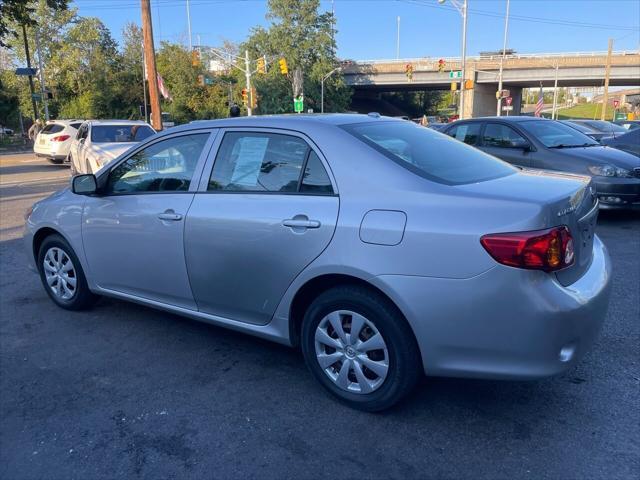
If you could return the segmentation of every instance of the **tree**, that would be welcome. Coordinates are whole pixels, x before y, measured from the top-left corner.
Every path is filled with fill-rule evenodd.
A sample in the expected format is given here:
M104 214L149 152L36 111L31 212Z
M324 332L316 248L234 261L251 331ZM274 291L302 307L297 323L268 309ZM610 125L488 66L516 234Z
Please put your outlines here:
M267 74L253 76L260 100L258 109L262 113L274 113L291 112L293 104L292 98L304 94L306 104L320 111L320 79L337 66L338 62L335 53L335 20L331 12L319 13L320 0L269 0L267 18L272 22L268 29L260 27L254 28L249 38L240 50L248 49L253 60L265 54L271 61ZM351 94L341 75L336 74L325 82L325 105L327 111L340 111L347 108ZM285 77L280 73L277 63L278 58L285 58L290 72ZM239 78L239 84L244 82Z
M10 37L16 38L18 36L17 25L33 26L42 25L42 22L38 22L35 17L36 7L45 5L50 9L58 11L68 9L68 0L41 0L37 2L25 0L3 0L0 3L0 47L10 48L11 44L8 41Z

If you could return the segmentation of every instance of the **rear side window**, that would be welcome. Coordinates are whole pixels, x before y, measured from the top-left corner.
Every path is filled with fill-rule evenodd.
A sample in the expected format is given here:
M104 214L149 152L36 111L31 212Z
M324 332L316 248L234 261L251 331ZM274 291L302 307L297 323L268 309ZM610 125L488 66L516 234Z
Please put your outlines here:
M47 124L42 130L41 133L48 134L53 134L58 133L64 130L64 126L59 124L53 123L49 123L51 124Z
M207 190L267 192L277 192L292 193L298 191L303 166L311 149L303 139L294 136L269 133L239 132L229 132L225 134L217 155Z
M480 131L480 123L469 123L467 124L462 124L454 127L447 132L447 136L448 135L457 139L458 140L470 145L475 145L478 139Z
M510 175L518 170L504 162L477 149L427 128L408 122L376 122L345 125L342 128L397 163L416 174L436 182L452 185L471 183ZM455 128L460 128L467 125L461 125Z
M321 195L328 195L333 194L333 190L330 179L320 159L312 149L309 154L305 170L300 188L300 192L305 193L311 193Z

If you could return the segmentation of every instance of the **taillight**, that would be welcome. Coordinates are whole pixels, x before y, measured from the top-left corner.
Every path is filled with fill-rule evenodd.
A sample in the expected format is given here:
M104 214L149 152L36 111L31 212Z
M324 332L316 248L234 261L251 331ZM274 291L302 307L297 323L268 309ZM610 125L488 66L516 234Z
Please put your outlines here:
M566 225L543 230L511 233L490 234L481 237L481 244L496 261L502 264L518 268L542 270L548 272L562 269L571 265L574 260L574 247L571 234Z
M62 142L63 142L70 138L70 136L68 135L61 135L52 138L51 141Z

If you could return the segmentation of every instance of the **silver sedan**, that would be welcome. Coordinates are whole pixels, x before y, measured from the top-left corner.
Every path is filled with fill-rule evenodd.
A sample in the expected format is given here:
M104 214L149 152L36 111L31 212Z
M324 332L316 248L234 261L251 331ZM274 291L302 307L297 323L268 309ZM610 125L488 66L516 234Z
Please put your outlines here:
M592 343L605 316L609 300L611 267L606 249L594 232L599 207L589 178L577 175L523 171L437 132L407 122L371 115L311 115L239 118L190 124L155 135L113 161L100 174L74 176L71 187L35 204L28 213L24 238L29 259L50 298L60 307L75 310L87 308L101 295L124 299L301 348L310 371L329 392L352 407L372 411L388 408L408 393L422 375L518 379L533 379L560 373L575 364Z

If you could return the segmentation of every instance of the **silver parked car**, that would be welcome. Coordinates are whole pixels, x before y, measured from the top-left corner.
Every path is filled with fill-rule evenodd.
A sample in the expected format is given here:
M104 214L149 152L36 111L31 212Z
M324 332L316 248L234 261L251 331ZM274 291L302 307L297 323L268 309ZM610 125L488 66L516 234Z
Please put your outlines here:
M599 207L590 178L569 174L522 171L459 141L409 122L372 115L301 115L228 119L181 126L153 136L113 161L97 175L74 176L71 187L35 204L28 214L24 239L28 255L51 299L62 308L77 310L90 306L100 294L128 300L301 348L311 373L334 395L355 408L374 410L386 409L408 393L421 375L519 379L532 379L556 374L574 365L592 343L604 319L610 292L611 265L606 249L594 232Z

